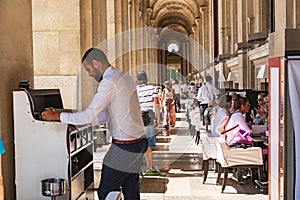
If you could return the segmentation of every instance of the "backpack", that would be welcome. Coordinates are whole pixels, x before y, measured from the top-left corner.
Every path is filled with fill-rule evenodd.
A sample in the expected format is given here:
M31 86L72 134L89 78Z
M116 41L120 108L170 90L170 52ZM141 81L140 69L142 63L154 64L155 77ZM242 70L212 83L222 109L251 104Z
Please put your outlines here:
M147 111L142 111L142 117L144 125L145 126L153 125L154 124L155 114L153 111L154 110L145 110Z
M226 127L231 117L232 113L229 115L224 116L217 126L216 128L216 132L221 135L225 134L230 131L234 129L239 126L238 124L235 126L231 128L226 130Z

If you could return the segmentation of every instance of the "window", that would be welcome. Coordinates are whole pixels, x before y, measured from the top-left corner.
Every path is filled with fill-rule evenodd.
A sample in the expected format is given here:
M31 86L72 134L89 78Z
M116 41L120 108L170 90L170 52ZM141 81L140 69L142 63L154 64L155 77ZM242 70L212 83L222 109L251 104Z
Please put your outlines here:
M179 51L179 48L177 44L173 43L172 43L168 45L168 52L172 52L175 53Z

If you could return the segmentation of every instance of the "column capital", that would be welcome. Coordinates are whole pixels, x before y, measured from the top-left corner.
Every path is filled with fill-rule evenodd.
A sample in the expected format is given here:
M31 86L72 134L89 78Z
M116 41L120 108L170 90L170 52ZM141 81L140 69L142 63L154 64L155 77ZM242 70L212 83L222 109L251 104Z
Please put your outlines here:
M150 25L153 27L155 27L156 21L154 19L150 19Z
M197 25L195 23L194 25L193 23L192 28L193 33L196 33L197 29Z
M207 5L202 5L199 10L200 10L201 14L205 14L205 13L207 9Z
M194 21L195 21L196 25L199 25L201 22L201 17L196 17Z
M147 10L146 8L148 15L149 13L149 17L152 13L153 9L151 7L147 7Z

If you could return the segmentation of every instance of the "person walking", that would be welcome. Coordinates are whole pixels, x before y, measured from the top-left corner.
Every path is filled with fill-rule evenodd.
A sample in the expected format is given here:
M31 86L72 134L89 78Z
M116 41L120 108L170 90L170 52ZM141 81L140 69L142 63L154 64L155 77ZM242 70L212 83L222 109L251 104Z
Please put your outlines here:
M177 113L179 112L181 108L180 97L180 88L179 81L176 79L174 82L173 86L172 84L172 89L174 90L176 98L175 103L175 112Z
M199 102L200 109L200 113L203 123L203 125L205 125L204 114L205 110L209 107L207 106L213 105L213 103L217 93L217 89L212 85L212 77L208 75L208 76L205 77L206 82L204 85L199 88L198 92L197 99Z
M98 194L100 200L104 200L110 191L120 191L121 188L125 200L140 200L140 194L139 175L143 156L148 146L148 142L145 136L145 132L141 115L141 110L136 89L136 85L129 75L122 72L116 69L110 65L105 54L102 50L96 48L92 48L86 51L82 59L82 63L89 76L93 77L99 83L97 91L89 105L84 111L71 113L62 112L60 113L52 109L48 109L42 113L43 120L58 120L67 124L82 125L91 123L96 124L107 122L112 139L112 144L105 156L103 162L102 171Z
M165 84L165 88L164 88L161 96L161 100L164 107L164 117L163 124L164 128L169 129L169 126L175 126L176 120L175 103L176 98L174 90L173 90L170 82L166 80Z
M160 107L158 97L158 93L155 87L147 84L148 79L145 71L142 70L137 72L137 91L142 112L142 113L145 112L151 116L151 121L147 122L144 121L145 130L146 132L146 136L148 140L148 147L146 152L144 156L145 158L146 164L146 168L147 168L145 172L146 175L159 175L160 173L158 170L153 167L153 163L152 161L153 159L152 148L156 146L156 123L159 122L160 111Z

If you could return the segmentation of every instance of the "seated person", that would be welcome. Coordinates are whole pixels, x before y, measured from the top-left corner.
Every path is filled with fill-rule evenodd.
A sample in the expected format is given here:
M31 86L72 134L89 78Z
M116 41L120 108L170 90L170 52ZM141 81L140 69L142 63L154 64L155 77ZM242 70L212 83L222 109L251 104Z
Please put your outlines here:
M253 109L255 110L253 111L252 111L251 115L250 115L253 120L253 124L257 125L261 125L265 124L266 119L267 105L264 99L267 96L263 93L259 94L258 94L257 100L258 104L258 107Z
M244 144L247 146L251 146L253 142L251 137L250 136L250 135L252 131L246 122L244 117L243 115L249 111L249 105L250 107L249 101L248 99L244 97L239 97L235 102L235 107L236 109L234 113L232 113L226 126L225 129L229 129L233 128L232 130L228 131L225 135L225 139L228 143L230 146L234 146L242 144Z
M213 125L212 134L210 135L215 136L219 136L219 135L216 130L217 126L223 118L223 117L228 115L230 114L230 110L232 102L232 97L230 95L226 95L224 94L220 97L219 104L219 105L217 109L216 109L217 111L213 120Z

